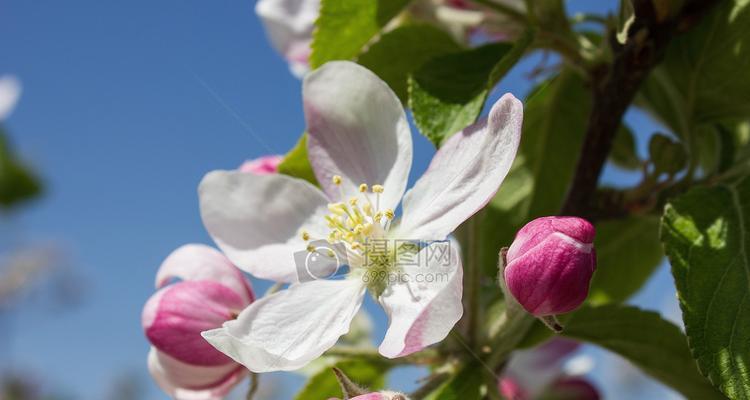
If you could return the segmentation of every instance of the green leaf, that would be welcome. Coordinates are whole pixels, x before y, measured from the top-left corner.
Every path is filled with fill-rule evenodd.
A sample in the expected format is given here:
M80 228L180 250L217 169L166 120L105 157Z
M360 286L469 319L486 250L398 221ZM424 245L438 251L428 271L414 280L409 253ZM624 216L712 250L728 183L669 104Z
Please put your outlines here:
M36 176L20 161L17 158L10 148L5 133L0 126L0 209L7 209L37 197L41 193L42 187Z
M356 360L349 360L337 362L334 366L345 373L347 377L360 386L370 389L374 391L382 388L385 383L385 375L390 367L387 363L379 363L367 362ZM295 396L295 400L316 400L332 398L341 398L342 394L342 390L338 381L332 369L326 368L310 378L301 391Z
M662 250L659 240L659 219L654 216L633 216L626 219L608 221L597 224L596 231L595 247L597 252L597 267L592 282L588 301L592 304L598 305L613 302L623 302L639 290L652 274L660 263L663 256Z
M567 321L562 335L575 339L589 342L605 348L627 359L649 375L680 392L688 399L720 399L724 398L706 379L701 376L690 353L686 339L678 327L662 318L656 313L629 306L609 305L598 307L584 307L575 312Z
M385 34L358 58L358 63L366 67L375 73L389 85L404 103L408 101L407 90L407 81L409 74L434 57L452 52L461 51L461 46L456 43L449 34L429 24L413 24L399 27Z
M720 121L741 119L750 116L750 74L737 72L750 70L750 2L743 0L727 0L719 3L694 27L684 34L675 37L668 47L663 63L652 72L642 87L637 103L649 110L680 137L689 138L696 125Z
M336 60L347 60L352 59L359 54L361 49L395 16L408 4L410 0L321 0L320 14L316 23L316 28L313 34L312 51L310 62L314 69L329 61Z
M461 52L454 53L434 58L415 71L409 80L409 105L412 110L415 122L421 133L430 139L437 147L450 136L476 121L481 112L489 92L522 56L532 39L532 33L527 33L514 45L503 43L496 43Z
M685 167L686 163L687 155L682 144L674 141L662 134L656 134L651 137L649 144L649 153L651 161L657 174L664 172L670 175L674 175Z
M629 170L636 170L642 167L642 162L638 156L635 145L635 139L631 130L626 125L622 125L616 134L610 156L610 161L615 165L621 168Z
M708 188L696 188L667 204L662 223L662 240L671 263L687 333L693 354L702 372L723 392L732 399L750 399L750 262L747 251L750 241L750 178L745 178L735 184L722 185Z
M306 180L314 185L318 185L317 180L308 159L307 146L307 133L303 133L293 149L288 152L284 157L278 168L279 173Z
M484 372L478 369L483 368L476 364L470 364L426 397L426 400L481 400L480 388L483 382L483 378Z

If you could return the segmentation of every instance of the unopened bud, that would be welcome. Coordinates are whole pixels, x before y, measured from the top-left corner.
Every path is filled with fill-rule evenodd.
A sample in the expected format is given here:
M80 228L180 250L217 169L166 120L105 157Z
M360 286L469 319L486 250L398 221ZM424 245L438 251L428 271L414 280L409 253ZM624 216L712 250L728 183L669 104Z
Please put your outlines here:
M593 246L595 231L591 223L583 219L575 217L553 217L541 217L530 222L521 229L507 252L506 265L503 273L508 290L525 310L538 317L553 316L571 311L580 306L587 296L596 261Z
M545 392L542 397L545 399L556 400L599 400L601 397L597 389L592 383L585 379L580 377L564 377L554 382Z

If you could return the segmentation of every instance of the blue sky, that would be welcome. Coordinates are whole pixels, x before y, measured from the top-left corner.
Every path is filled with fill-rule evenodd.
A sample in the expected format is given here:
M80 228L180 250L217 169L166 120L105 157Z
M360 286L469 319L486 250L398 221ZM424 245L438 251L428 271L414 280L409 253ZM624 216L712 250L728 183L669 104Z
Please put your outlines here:
M10 73L20 77L24 89L21 100L7 124L16 148L42 175L47 186L47 196L13 216L0 216L14 242L55 241L65 248L85 287L83 304L68 310L52 310L26 302L13 314L0 320L6 342L0 348L0 365L20 371L33 371L52 387L77 399L102 399L121 374L142 376L146 398L164 398L149 378L144 364L148 347L140 326L141 306L152 293L154 272L164 257L177 246L191 242L210 243L199 217L196 188L203 175L210 170L234 168L246 159L270 153L286 153L304 128L299 81L288 72L286 65L272 50L253 11L254 1L216 1L180 0L105 2L92 0L56 1L0 0L0 74ZM496 94L509 90L521 98L530 86L521 72L535 61L529 60L502 83ZM415 134L415 175L425 168L433 150L426 140ZM662 271L643 301L650 301L669 289L669 276ZM639 115L629 116L639 129L651 130L653 125ZM628 177L609 169L607 180L620 183ZM268 285L259 282L255 287L261 293ZM295 386L302 381L298 378L285 378ZM582 2L585 8L596 2Z

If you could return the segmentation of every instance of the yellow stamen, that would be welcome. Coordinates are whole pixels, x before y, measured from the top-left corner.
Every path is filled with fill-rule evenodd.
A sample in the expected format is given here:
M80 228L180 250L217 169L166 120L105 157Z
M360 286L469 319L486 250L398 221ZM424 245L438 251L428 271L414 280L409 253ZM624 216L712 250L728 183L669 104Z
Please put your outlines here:
M387 209L384 211L384 215L388 220L392 220L393 219L395 215L392 209Z
M368 188L368 185L364 183L363 183L359 185L359 192L363 193L367 192Z
M347 206L343 203L330 203L332 204L328 204L328 207L329 211L339 216L343 216L348 214Z
M356 197L351 197L349 200L349 204L352 206L357 206L358 200Z
M334 175L332 178L333 185L334 184L338 186L341 185L342 181L342 177L338 175Z
M372 188L372 192L378 194L383 193L384 189L385 188L381 185L373 185Z
M316 250L315 246L311 245L308 245L306 248L308 252L315 252Z
M310 240L310 234L306 231L302 231L302 238L305 242L306 241Z

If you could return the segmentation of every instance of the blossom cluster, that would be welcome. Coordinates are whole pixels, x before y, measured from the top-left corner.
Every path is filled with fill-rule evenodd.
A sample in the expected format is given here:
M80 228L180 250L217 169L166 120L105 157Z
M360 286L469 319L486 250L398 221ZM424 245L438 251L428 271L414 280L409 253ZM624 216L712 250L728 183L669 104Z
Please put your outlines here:
M378 350L384 358L404 357L443 340L462 317L463 270L461 253L451 233L494 198L514 161L521 137L523 106L512 94L505 94L492 106L487 117L451 136L438 150L425 173L407 191L407 184L412 162L412 133L402 104L390 86L368 69L349 61L332 61L308 73L307 58L312 27L318 11L317 1L259 1L257 6L274 44L289 60L293 69L304 76L302 88L309 162L318 185L278 172L281 156L267 156L246 162L236 169L209 172L198 185L201 219L218 249L199 244L184 245L168 256L157 272L156 292L143 308L142 325L152 347L148 357L149 370L163 390L176 399L220 399L249 373L298 370L322 355L346 334L367 293L382 306L390 322ZM507 253L504 278L508 294L532 315L543 317L570 311L584 300L594 268L593 227L584 220L567 216L536 219L521 230ZM289 286L257 299L245 274ZM511 373L497 382L502 393L520 400L527 391ZM390 392L364 394L356 399L406 399L406 395ZM462 2L447 2L449 8L472 11Z

